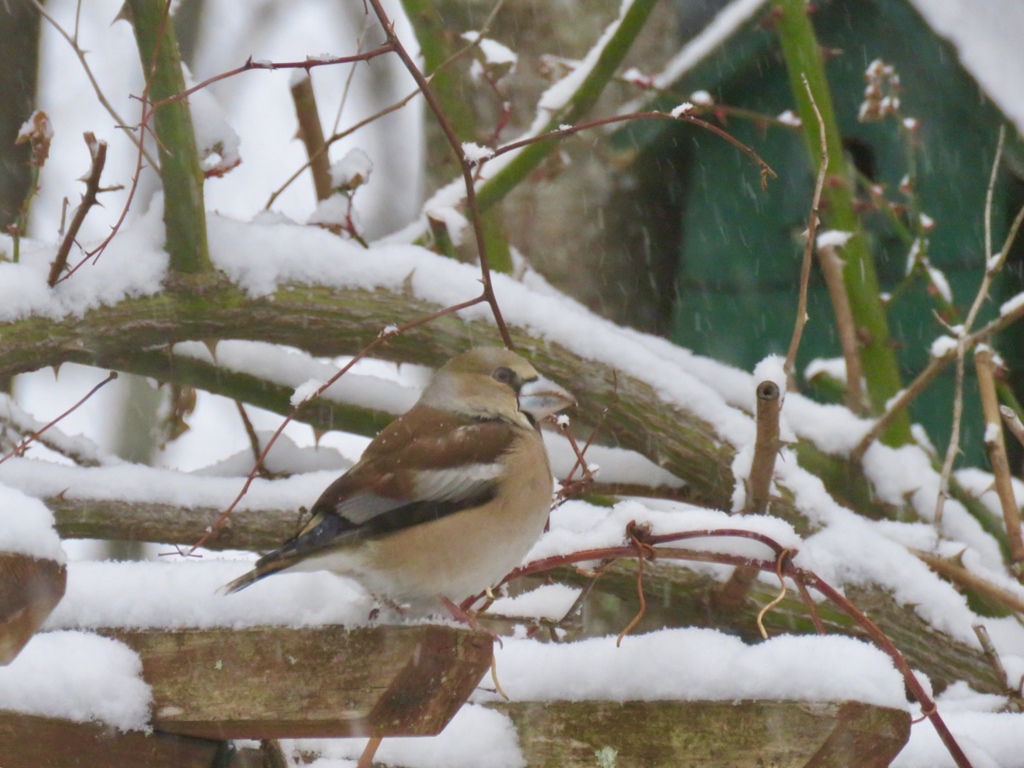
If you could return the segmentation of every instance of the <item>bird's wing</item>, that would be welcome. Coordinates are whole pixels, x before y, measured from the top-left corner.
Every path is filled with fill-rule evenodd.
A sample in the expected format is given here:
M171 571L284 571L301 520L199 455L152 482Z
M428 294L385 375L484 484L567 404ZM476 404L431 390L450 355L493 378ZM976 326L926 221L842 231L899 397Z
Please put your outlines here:
M310 555L370 537L391 533L486 503L495 497L502 468L500 458L514 439L517 427L503 420L482 421L464 418L438 410L421 408L390 424L368 447L360 462L328 487L313 506L311 520L298 535L257 562L260 577L284 568Z

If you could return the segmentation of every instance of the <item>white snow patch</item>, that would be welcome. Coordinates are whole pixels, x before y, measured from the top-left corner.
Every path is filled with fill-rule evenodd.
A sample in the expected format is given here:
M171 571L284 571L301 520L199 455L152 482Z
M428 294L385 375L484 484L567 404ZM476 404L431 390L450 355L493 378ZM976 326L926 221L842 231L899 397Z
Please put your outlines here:
M817 235L816 242L817 249L832 248L842 248L856 233L845 231L829 229L822 232Z
M700 701L775 700L827 701L855 700L876 705L907 709L902 680L890 658L877 648L861 641L835 636L779 636L750 647L735 637L713 629L669 629L638 636L627 636L617 649L614 638L599 637L561 645L518 639L506 639L503 647L496 647L495 656L504 689L513 701L660 700Z
M373 168L373 164L366 152L358 148L352 148L340 160L331 165L330 172L332 187L336 189L349 190L366 183L369 179Z
M0 482L0 552L23 554L34 558L52 560L62 564L65 560L59 537L54 528L54 518L49 509L39 500L26 495L21 491Z
M31 714L80 722L100 721L122 730L148 730L151 690L141 677L142 665L136 653L120 642L85 632L63 631L36 634L10 665L0 667L0 708Z

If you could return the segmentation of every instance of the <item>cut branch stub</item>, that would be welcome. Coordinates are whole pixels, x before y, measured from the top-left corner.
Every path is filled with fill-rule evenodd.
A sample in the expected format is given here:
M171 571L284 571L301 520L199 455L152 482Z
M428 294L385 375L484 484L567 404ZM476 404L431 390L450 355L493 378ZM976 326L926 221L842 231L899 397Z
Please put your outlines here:
M780 447L780 430L781 392L777 384L769 379L759 383L756 389L756 434L754 452L747 488L748 496L743 512L761 514L767 512L775 463Z

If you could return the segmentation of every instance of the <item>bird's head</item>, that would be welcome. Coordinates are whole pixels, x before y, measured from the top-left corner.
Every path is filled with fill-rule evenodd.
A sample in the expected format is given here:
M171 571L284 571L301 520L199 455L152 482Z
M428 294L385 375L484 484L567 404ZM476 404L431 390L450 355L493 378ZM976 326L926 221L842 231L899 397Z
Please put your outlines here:
M437 372L421 396L420 403L437 408L479 418L500 418L526 425L534 426L542 419L575 404L575 399L567 390L540 376L527 360L508 350L496 347L474 348L453 358Z

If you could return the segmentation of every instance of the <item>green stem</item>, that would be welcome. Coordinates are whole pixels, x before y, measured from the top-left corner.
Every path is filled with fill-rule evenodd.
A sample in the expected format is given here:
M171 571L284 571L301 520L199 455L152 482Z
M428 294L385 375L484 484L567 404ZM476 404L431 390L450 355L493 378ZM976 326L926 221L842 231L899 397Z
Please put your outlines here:
M467 86L455 69L443 66L456 52L462 41L446 22L436 4L427 0L402 0L403 8L412 25L420 46L424 72L430 74L430 86L456 134L465 139L475 139L477 131L477 120L467 94ZM481 212L486 251L492 271L510 274L512 270L511 254L505 229L499 211ZM459 171L447 139L440 131L435 129L427 132L428 155L435 178L447 178ZM457 251L449 244L439 243L438 252L457 258Z
M634 0L622 19L617 29L605 44L593 68L581 83L564 108L550 120L540 133L557 129L561 124L571 124L578 121L590 111L622 62L655 6L657 0ZM504 167L480 187L477 193L477 203L481 211L486 211L502 199L537 166L557 146L557 139L548 139L527 145Z
M181 273L199 273L212 271L207 242L203 181L188 101L183 99L167 102L157 110L153 118L153 127L159 147L161 177L164 194L164 220L166 232L166 249L170 257L170 270ZM127 0L148 90L148 102L153 103L172 97L185 90L178 46L164 0Z
M804 133L814 168L823 160L816 129L817 123L811 100L802 80L806 78L825 125L830 173L824 192L824 214L828 228L855 233L843 250L844 264L843 275L857 329L862 338L861 353L868 391L873 410L877 413L883 412L886 404L901 388L897 359L890 343L889 331L873 261L853 205L853 194L839 130L817 40L806 9L805 0L777 0L775 23L788 69L792 90L804 128ZM899 445L911 442L909 417L904 411L889 427L882 437L886 444Z

